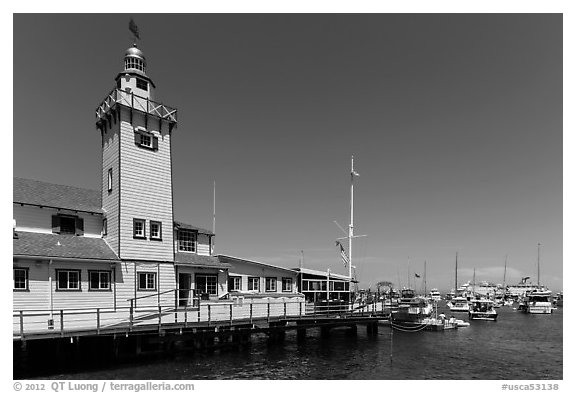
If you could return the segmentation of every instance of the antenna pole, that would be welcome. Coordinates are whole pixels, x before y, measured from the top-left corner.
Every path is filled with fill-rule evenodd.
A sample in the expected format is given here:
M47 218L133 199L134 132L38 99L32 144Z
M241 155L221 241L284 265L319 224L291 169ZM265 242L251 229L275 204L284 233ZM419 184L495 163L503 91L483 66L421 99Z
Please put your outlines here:
M352 155L351 160L351 176L350 211L350 218L348 246L349 250L349 277L352 281L352 241L354 230L353 232L354 225L353 227L354 205L354 161Z

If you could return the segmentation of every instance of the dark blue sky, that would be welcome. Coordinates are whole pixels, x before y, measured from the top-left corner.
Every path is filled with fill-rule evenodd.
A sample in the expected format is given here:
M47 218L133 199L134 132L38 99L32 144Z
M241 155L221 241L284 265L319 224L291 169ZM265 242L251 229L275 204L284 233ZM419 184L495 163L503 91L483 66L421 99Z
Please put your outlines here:
M297 266L303 249L307 267L346 273L333 240L343 235L332 221L349 224L349 166L352 153L360 176L355 183L355 233L369 235L355 242L355 264L362 287L386 279L406 285L408 271L421 273L426 259L428 284L445 290L453 286L455 252L459 253L460 278L470 281L475 267L477 280L502 281L504 258L508 254L508 282L517 282L522 275L536 279L537 242L541 242L542 282L559 291L562 283L562 14L402 14L164 15L133 15L142 35L141 47L148 59L148 73L157 85L156 99L179 109L179 125L173 143L175 217L206 229L212 227L212 181L217 183L216 252L291 267ZM114 86L114 77L122 68L123 53L132 43L128 29L129 15L14 15L14 176L97 189L100 185L100 137L94 125L94 109Z

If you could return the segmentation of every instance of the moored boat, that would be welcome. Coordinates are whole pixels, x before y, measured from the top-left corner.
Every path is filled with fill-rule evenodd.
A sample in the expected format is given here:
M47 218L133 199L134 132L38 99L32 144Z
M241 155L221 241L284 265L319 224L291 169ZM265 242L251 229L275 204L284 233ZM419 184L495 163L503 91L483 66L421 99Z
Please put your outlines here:
M529 293L527 293L523 300L519 303L518 310L526 313L535 314L550 314L553 312L553 308L551 300L551 290L544 290L535 290Z
M497 315L494 305L492 301L488 299L473 299L470 305L469 316L469 320L487 320L496 321Z
M416 296L414 290L410 289L403 289L401 292L401 297L398 304L398 309L392 312L391 316L393 324L404 326L415 326L424 325L428 322L424 320L431 317L432 311L432 306L425 297Z
M441 300L441 295L437 288L432 288L429 294L429 299L436 302Z
M447 304L447 305L451 312L468 312L470 309L468 299L465 297L459 296L450 300Z
M563 307L563 292L560 292L555 295L553 300L553 304L558 307Z

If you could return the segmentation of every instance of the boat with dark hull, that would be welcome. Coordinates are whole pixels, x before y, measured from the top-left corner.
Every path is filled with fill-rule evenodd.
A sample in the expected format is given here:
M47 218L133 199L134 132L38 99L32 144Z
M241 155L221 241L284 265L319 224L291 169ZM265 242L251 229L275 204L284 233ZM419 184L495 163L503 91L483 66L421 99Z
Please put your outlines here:
M498 315L495 309L492 301L488 299L475 299L471 301L469 313L469 320L485 320L496 321Z
M419 326L427 324L426 319L430 318L433 310L432 306L426 297L416 296L414 290L410 289L403 289L401 292L401 297L399 301L397 310L392 312L391 317L392 323L398 325L408 327Z

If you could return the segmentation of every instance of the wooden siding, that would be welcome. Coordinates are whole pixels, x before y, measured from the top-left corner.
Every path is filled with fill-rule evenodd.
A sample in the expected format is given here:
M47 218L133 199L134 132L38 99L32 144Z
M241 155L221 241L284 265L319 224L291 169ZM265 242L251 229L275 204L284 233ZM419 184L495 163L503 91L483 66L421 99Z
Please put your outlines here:
M167 263L163 263L126 261L119 264L119 271L117 275L117 301L119 306L125 307L130 306L130 300L136 297L135 306L140 307L152 307L157 306L159 301L164 305L170 305L174 304L174 291L162 294L158 298L159 293L165 292L176 288L175 268L173 264ZM138 281L137 277L139 273L156 273L156 290L137 290Z
M50 310L50 293L52 289L52 310L80 308L114 308L114 287L112 284L110 291L89 291L88 270L101 270L112 271L110 263L101 262L57 261L50 262L46 260L39 261L23 260L14 260L13 267L29 267L29 292L14 291L13 310ZM80 270L80 291L57 291L57 278L56 271L61 269ZM49 277L52 277L52 288L50 288Z
M157 294L176 288L175 270L174 265L167 263L137 262L132 261L117 263L70 261L50 261L14 260L13 267L29 268L29 291L13 291L13 307L14 311L25 310L50 310L50 290L49 277L52 276L52 298L53 310L103 308L101 309L125 308L130 306L130 298L148 296L135 301L135 307L156 307L159 301L165 306L174 304L174 290L159 296ZM61 269L80 270L80 291L57 291L57 281L56 271ZM111 291L89 291L89 274L90 270L112 271ZM152 291L143 291L137 290L137 280L134 273L149 272L156 274L156 289Z
M163 124L161 134L159 130L159 120L148 117L147 131L153 133L158 139L158 150L147 149L137 146L134 141L134 127L145 127L144 115L134 111L132 115L133 123L129 124L130 113L127 109L122 109L121 133L121 169L120 202L121 206L120 219L120 257L130 259L173 261L173 229L171 167L170 135L167 124ZM133 218L146 219L146 233L147 239L133 239ZM162 241L149 240L151 220L162 222Z
M297 293L297 273L287 270L275 268L271 266L262 265L232 260L227 258L225 262L230 263L229 274L231 276L241 276L241 292L248 292L248 277L259 277L259 289L258 293ZM267 277L277 278L276 291L272 292L266 291L265 282ZM292 278L292 290L289 292L282 292L282 278ZM249 291L252 293L256 291Z
M35 206L13 204L13 217L16 221L16 230L19 231L43 233L52 233L52 216L58 214L68 214L75 215L84 219L84 236L89 237L101 237L102 223L103 216L98 214L82 213L77 213L73 211L59 210L52 208L42 208Z
M197 239L197 251L198 255L207 255L207 256L211 255L210 244L209 236L205 234L198 234Z
M107 235L103 238L118 256L119 250L119 238L118 234L119 226L119 219L118 215L119 209L119 187L120 183L119 156L119 136L120 122L116 121L111 130L107 130L107 134L103 134L102 153L102 203L107 221ZM108 170L112 168L112 175L113 183L111 192L108 191Z
M226 271L222 272L217 268L201 268L185 266L178 266L177 268L178 274L183 273L187 274L191 274L192 281L191 284L191 289L196 289L195 275L198 274L218 275L217 282L218 283L217 290L217 295L220 296L228 292L228 276Z
M27 268L29 281L28 280L29 291L13 291L13 310L48 310L50 305L49 300L48 267L48 262L38 262L27 260L13 260L13 267Z

